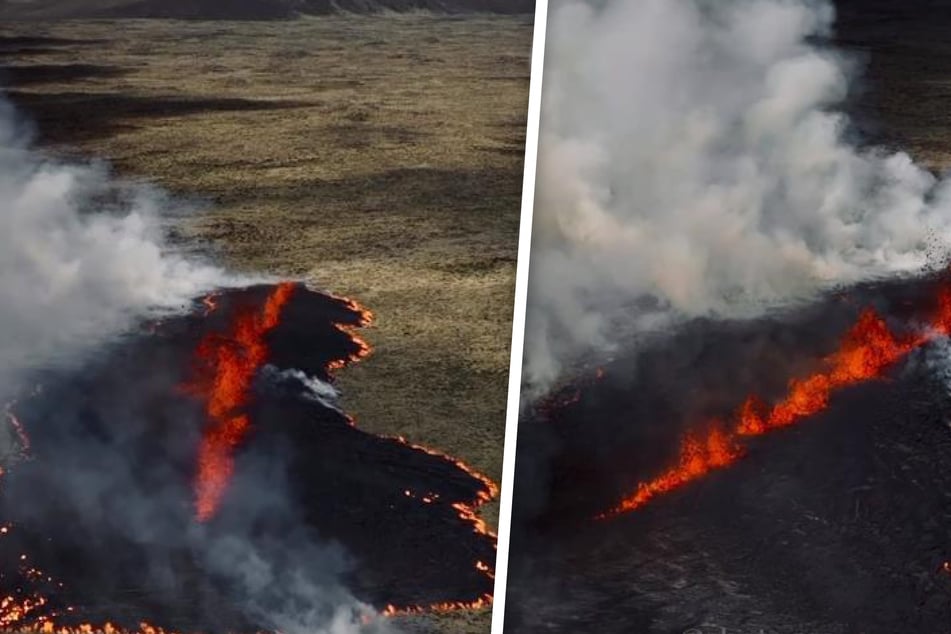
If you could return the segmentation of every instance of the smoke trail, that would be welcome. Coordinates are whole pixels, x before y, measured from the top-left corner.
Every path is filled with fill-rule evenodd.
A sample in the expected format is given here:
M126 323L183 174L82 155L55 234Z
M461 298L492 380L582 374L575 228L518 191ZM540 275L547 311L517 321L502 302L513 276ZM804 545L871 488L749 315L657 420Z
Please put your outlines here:
M694 316L745 317L812 298L829 287L882 276L914 273L941 260L951 235L951 202L947 185L914 164L907 154L855 147L847 141L848 119L834 110L847 95L850 68L847 60L815 43L833 27L833 10L825 0L642 0L557 0L550 20L539 160L525 371L527 391L542 390L583 353L610 348Z
M250 283L177 252L166 243L162 223L173 210L159 191L116 181L105 166L64 162L45 156L32 145L29 126L0 97L0 363L0 397L19 391L32 371L56 369L55 376L80 378L98 359L89 353L134 326L138 320L181 312L211 288ZM21 511L21 517L55 530L57 513L110 527L110 533L149 550L142 570L143 582L172 596L188 595L171 568L168 554L187 550L204 556L207 569L228 583L248 614L286 633L347 634L393 630L341 584L343 553L306 532L285 489L276 484L272 473L247 475L245 486L257 492L219 528L220 540L197 529L191 533L180 530L182 507L171 466L160 463L144 477L133 448L148 428L141 405L154 399L156 387L174 382L162 367L150 368L145 380L128 377L120 393L94 396L81 381L59 380L48 412L62 436L54 448L73 477L63 480L49 473L47 495L58 500L54 510L33 494L26 494L9 479L24 476L22 465L6 474L6 504ZM287 528L280 543L261 544L250 525L264 516L281 517ZM91 435L81 420L97 409L124 422L113 435ZM190 431L168 441L171 446L192 446L204 420L180 421ZM330 386L300 378L320 402L331 402L335 395ZM216 606L205 607L197 597L185 597L212 615ZM108 571L90 570L91 579ZM112 456L109 461L92 460L96 456Z
M68 360L130 326L138 317L177 310L202 291L228 282L219 269L192 261L165 246L159 221L166 205L161 195L150 188L130 186L114 181L103 166L64 163L44 156L32 146L26 124L19 120L11 106L0 99L0 310L0 387L8 390L22 371Z
M299 386L303 388L302 396L313 400L325 407L342 414L338 401L340 395L336 387L315 377L309 376L302 371L294 369L280 370L271 365L267 365L263 368L262 375L276 382L291 381L295 388Z

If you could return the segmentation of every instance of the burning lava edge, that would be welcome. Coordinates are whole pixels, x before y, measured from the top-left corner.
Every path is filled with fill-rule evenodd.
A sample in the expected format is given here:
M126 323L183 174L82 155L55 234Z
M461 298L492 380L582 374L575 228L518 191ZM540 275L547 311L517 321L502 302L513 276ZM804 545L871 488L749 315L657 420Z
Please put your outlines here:
M279 323L282 311L296 289L306 287L302 282L286 281L275 285L260 311L239 312L230 325L228 334L212 333L203 338L196 350L197 375L179 387L186 393L204 401L207 424L202 437L194 486L196 522L205 522L213 517L233 473L233 453L250 429L250 420L238 411L248 402L252 381L267 359L268 351L264 336ZM63 613L47 613L31 622L30 616L49 602L42 594L36 592L26 596L17 597L10 595L0 598L0 631L35 632L45 634L179 634L145 622L136 630L118 627L108 622L100 625L85 623L75 626L57 626L55 620L73 611L71 606ZM383 438L448 461L482 484L482 489L470 503L457 502L452 504L460 519L472 527L473 532L491 538L495 547L496 535L478 514L478 508L499 495L498 485L460 460L439 451L410 442L401 436ZM357 330L371 326L374 317L371 311L352 299L322 292L359 316L356 324L334 323L334 327L350 338L357 350L346 357L329 361L326 370L331 377L338 371L369 356L373 349ZM388 605L378 614L382 618L427 614L437 614L490 607L494 598L488 593L473 601L404 606ZM4 414L20 441L21 459L27 459L30 441L14 410L15 401L6 404ZM53 577L29 565L27 554L21 554L20 573L27 577L62 587ZM215 311L220 290L215 290L199 300L206 316ZM475 561L473 566L490 580L494 580L494 562ZM430 494L417 495L408 489L404 494L427 505L436 501ZM0 539L15 527L5 524L0 529ZM346 414L349 424L356 427L356 419Z
M842 339L837 350L820 361L821 369L807 376L793 378L789 381L785 397L769 406L754 395L748 396L729 421L714 419L689 431L681 440L676 464L652 479L640 482L632 492L610 509L597 515L595 520L605 520L637 510L653 500L702 478L711 472L729 467L748 454L742 439L767 434L796 424L828 407L830 398L835 391L865 382L883 378L885 372L911 352L941 337L951 336L951 285L947 284L938 290L937 309L926 324L910 336L900 336L891 331L883 318L871 309L866 309Z

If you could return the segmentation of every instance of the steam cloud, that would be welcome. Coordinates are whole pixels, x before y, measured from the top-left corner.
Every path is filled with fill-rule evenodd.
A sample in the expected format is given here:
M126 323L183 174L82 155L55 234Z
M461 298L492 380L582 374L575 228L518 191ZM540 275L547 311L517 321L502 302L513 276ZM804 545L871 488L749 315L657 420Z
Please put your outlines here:
M914 273L938 263L951 236L951 190L903 153L855 147L847 139L848 119L833 109L847 96L850 68L847 60L815 42L833 29L833 8L823 0L606 0L554 0L549 22L524 373L527 392L542 392L584 354L613 348L693 317L750 317L811 298L830 287L878 277Z
M154 189L115 181L104 166L67 163L45 156L32 145L29 127L0 97L0 331L0 397L7 398L23 390L33 371L74 366L91 359L96 348L127 331L139 320L184 311L196 297L212 289L249 283L171 249L164 240L163 223L171 210L165 197ZM162 474L154 474L144 487L135 476L138 467L128 455L110 462L107 470L93 470L64 483L66 490L46 492L92 522L114 522L131 543L148 543L156 553L143 572L156 584L180 592L166 562L165 553L187 545L205 554L207 568L231 582L248 612L284 632L336 634L392 631L389 625L370 618L373 609L359 602L340 583L345 557L335 545L320 545L304 532L281 488L272 481L244 483L258 490L244 517L234 514L227 539L207 544L201 531L183 535L167 519L181 512L179 499L169 491L155 489ZM66 391L55 405L67 428L78 430L61 447L64 462L86 455L123 455L101 439L88 437L68 422L79 414ZM263 506L286 518L286 540L262 545L252 541L250 523ZM114 397L131 417L138 411L139 386L129 384L129 395ZM313 381L314 398L331 403L336 394L330 386ZM46 512L42 505L31 511L35 496L12 500L25 514ZM127 420L124 435L136 434L139 427ZM196 434L203 421L195 421ZM314 571L325 571L318 580Z
M9 389L23 371L74 357L129 327L137 318L180 309L202 291L229 283L223 272L170 251L163 243L160 220L165 202L159 193L149 188L124 186L111 180L104 167L63 163L41 155L31 144L27 129L9 104L0 100L0 269L0 358L0 387Z

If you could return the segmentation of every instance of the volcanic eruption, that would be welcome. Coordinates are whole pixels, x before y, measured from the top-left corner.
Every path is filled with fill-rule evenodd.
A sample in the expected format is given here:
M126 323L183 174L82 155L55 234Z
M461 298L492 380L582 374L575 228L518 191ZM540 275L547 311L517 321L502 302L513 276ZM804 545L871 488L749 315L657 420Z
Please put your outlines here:
M33 592L32 574L5 573L10 599L3 618L13 627L80 629L85 622L128 629L143 621L178 630L275 629L277 624L243 609L244 592L209 553L239 536L253 545L255 556L283 563L326 541L339 542L354 560L339 572L385 615L477 607L490 602L494 538L474 510L497 493L493 484L455 460L397 439L378 438L363 432L334 404L331 369L367 354L368 345L353 336L353 328L368 325L369 312L350 301L316 293L295 282L218 292L212 311L198 298L191 313L145 329L84 370L81 379L70 373L44 376L42 390L15 406L31 444L28 459L13 466L3 480L3 515L13 528L5 544L11 556L24 556L62 585ZM110 498L108 516L94 522L86 507L91 482ZM163 580L151 579L154 556L179 561ZM428 569L416 559L426 550L439 553L439 564ZM380 530L393 535L401 549L379 543ZM327 582L322 572L303 570L317 586ZM415 567L414 580L402 579L406 565ZM48 491L49 500L37 501L31 491ZM147 523L154 534L144 537L137 523ZM141 603L129 598L130 587L143 596ZM64 403L76 414L61 414Z
M168 225L186 212L155 189L117 179L105 166L67 163L36 151L15 114L0 102L0 192L4 193L0 333L4 445L0 495L0 624L3 629L67 632L369 632L387 629L393 615L480 607L491 603L496 538L477 514L479 507L498 493L495 484L457 459L399 438L380 437L361 430L340 404L334 374L371 353L359 331L371 324L373 314L354 300L318 291L299 281L278 281L230 274L165 243Z
M549 27L519 435L506 618L508 631L837 633L946 632L951 621L951 580L948 576L951 468L949 340L951 212L948 182L892 148L860 145L860 132L843 112L857 61L834 48L835 12L831 3L761 0L646 2L558 0Z

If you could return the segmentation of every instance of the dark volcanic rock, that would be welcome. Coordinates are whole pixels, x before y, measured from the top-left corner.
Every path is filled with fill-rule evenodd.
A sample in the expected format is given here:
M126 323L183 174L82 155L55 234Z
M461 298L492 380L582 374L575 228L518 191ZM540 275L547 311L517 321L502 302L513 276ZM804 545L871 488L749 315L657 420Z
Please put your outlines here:
M166 320L123 338L80 367L37 377L39 387L14 405L29 439L28 458L6 469L0 490L0 520L13 528L0 534L0 593L22 598L36 594L49 600L41 611L48 614L72 605L75 610L56 619L62 624L110 622L133 628L142 620L179 631L286 631L279 618L285 612L298 615L346 604L347 592L378 607L475 601L492 592L492 580L475 565L494 563L495 541L460 514L459 504L471 508L488 495L487 484L451 460L393 439L374 436L353 425L336 403L330 367L360 351L359 345L343 327L360 325L362 317L345 302L298 286L284 307L279 323L266 334L267 361L258 371L247 404L227 415L248 417L248 434L234 445L233 475L216 514L203 522L195 515L194 485L203 436L212 425L205 413L203 399L184 387L196 372L198 342L215 341L243 352L230 330L236 315L259 310L270 288L262 286L223 293L209 315L199 302L191 314Z
M951 559L951 399L945 377L935 370L949 364L941 349L927 347L911 354L886 377L834 393L828 410L748 443L746 456L735 464L658 498L636 511L608 520L593 520L641 482L663 471L676 457L680 433L697 422L732 411L748 393L770 396L832 349L859 310L872 304L898 328L932 311L936 279L914 283L874 285L831 297L807 311L743 323L699 322L632 359L619 359L605 366L602 379L583 382L579 392L530 414L520 423L506 624L509 633L570 632L681 634L688 631L781 634L892 634L899 631L946 634L951 630L951 576L942 565Z

